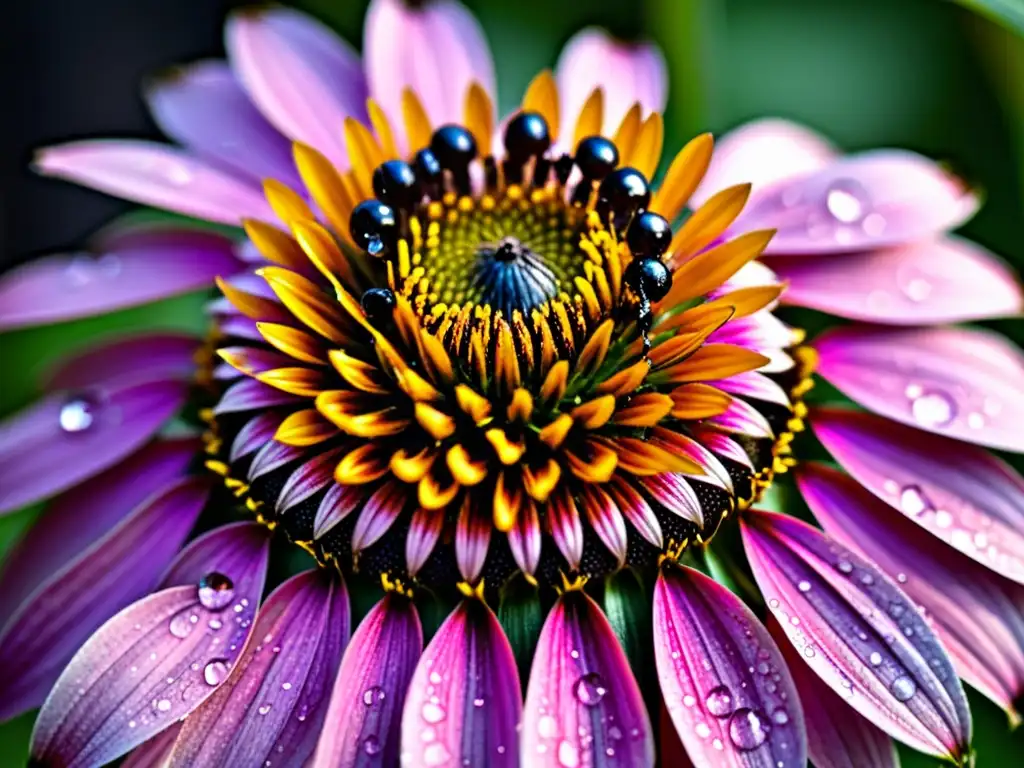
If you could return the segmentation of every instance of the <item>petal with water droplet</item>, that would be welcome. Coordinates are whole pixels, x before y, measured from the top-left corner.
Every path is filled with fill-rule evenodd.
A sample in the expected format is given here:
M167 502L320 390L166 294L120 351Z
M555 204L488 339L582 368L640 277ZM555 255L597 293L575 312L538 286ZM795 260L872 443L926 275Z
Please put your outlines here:
M789 284L781 299L786 304L809 307L832 314L856 320L897 325L919 325L973 320L1016 315L1024 311L1024 293L1014 273L993 254L977 244L957 237L946 237L939 240L927 240L890 249L868 251L832 259L810 259L803 257L780 257L771 259L771 267Z
M233 592L231 603L208 609L196 584L166 588L133 604L104 624L81 648L62 673L39 714L33 735L31 757L41 764L57 764L70 768L102 765L121 756L192 712L217 688L209 682L208 666L214 665L225 674L243 652L262 591L266 571L266 538L243 561L234 547L224 547L229 559L219 562L214 547L205 566L227 578Z
M195 158L180 148L142 140L119 139L79 141L43 149L36 158L35 165L39 172L81 184L118 197L211 221L239 226L243 218L273 220L273 214L258 184L245 181Z
M253 632L253 639L223 685L186 720L170 761L170 766L217 765L261 766L267 761L274 765L283 753L294 765L301 765L312 755L327 708L330 683L336 674L349 634L349 602L344 583L327 571L319 569L296 575L276 589L261 608Z
M789 640L813 671L862 715L895 738L926 753L958 760L968 754L972 722L964 692L942 645L908 597L872 563L799 520L772 513L748 510L741 526L746 553L758 585Z
M346 651L331 693L331 701L310 768L331 768L354 765L370 768L397 764L400 744L399 721L408 686L423 646L421 625L413 604L402 595L391 593L384 597L360 623Z
M789 642L774 617L770 617L767 626L773 637L777 639L802 703L805 717L809 757L817 768L898 768L899 762L894 743L887 735L851 709L848 704L803 663L798 653Z
M842 392L872 411L918 428L994 448L1024 453L1024 404L1020 382L1024 381L1024 354L1000 335L985 330L962 328L893 329L857 326L829 330L813 343L819 355L818 372Z
M179 381L158 381L135 385L102 387L77 395L50 395L0 423L0 512L8 512L63 491L103 471L138 450L182 405L187 394L187 384Z
M697 767L758 765L800 768L806 764L807 752L803 718L792 679L776 645L751 611L733 594L713 580L690 568L662 570L655 589L654 602L655 656L663 697L673 722L691 760Z
M974 560L1012 580L1024 584L1024 479L1011 467L984 449L899 425L879 416L837 408L814 408L809 419L818 438L845 469L865 487L921 527Z
M453 765L483 765L513 768L518 765L518 726L522 707L518 675L512 650L496 617L484 603L475 600L463 602L442 625L421 657L409 687L402 719L402 764L411 768L437 765L442 757Z
M654 765L654 746L650 723L637 683L610 624L595 602L581 591L571 591L560 597L546 618L534 655L524 709L521 739L522 763L540 767L564 768L612 765Z
M1024 586L1002 578L931 537L923 536L910 520L900 516L843 473L816 463L802 464L796 477L802 493L821 525L836 540L874 560L886 573L893 575L911 599L926 610L928 618L951 657L960 676L1007 711L1012 720L1020 722L1013 703L1024 693Z

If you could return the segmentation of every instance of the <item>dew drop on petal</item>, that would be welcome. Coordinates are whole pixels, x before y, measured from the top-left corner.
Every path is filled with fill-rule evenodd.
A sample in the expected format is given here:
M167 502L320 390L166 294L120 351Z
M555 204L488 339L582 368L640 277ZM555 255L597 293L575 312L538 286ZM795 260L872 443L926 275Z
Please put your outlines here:
M740 750L747 751L755 749L766 741L770 727L763 715L752 709L744 707L737 710L729 720L729 736L735 746Z
M826 208L834 219L844 224L850 224L860 220L864 215L869 205L865 191L861 185L851 180L838 180L831 185L826 194Z
M869 663L873 666L877 667L881 664L883 660L881 654L877 652L872 652L869 657Z
M580 677L575 684L574 689L575 695L578 700L585 705L592 707L597 705L608 691L603 680L599 674L595 673L589 673Z
M771 716L772 721L777 725L782 726L786 725L790 720L788 712L783 708L779 708L774 711Z
M720 718L725 718L732 714L735 708L733 695L730 689L726 685L722 685L714 688L708 693L705 702L707 711L714 716Z
M917 691L917 687L915 682L909 677L904 675L896 678L890 685L890 690L895 698L899 701L904 702L913 697Z
M557 732L557 724L554 718L548 714L540 718L538 722L538 732L541 737L546 738L552 738Z
M264 704L257 709L258 713L263 716L269 713L272 708L270 704Z
M193 624L189 621L189 617L185 614L178 614L171 618L169 622L169 632L175 637L182 639L187 637L193 631Z
M74 396L65 402L61 407L58 418L60 427L65 433L79 433L88 430L94 423L97 405L94 400L84 396Z
M379 739L373 735L368 735L363 741L362 745L364 753L368 755L377 755L381 750L381 745Z
M198 587L198 598L201 604L207 609L217 611L224 609L232 600L234 596L234 585L230 578L221 573L213 571L207 574L201 578Z
M428 702L423 705L421 712L422 719L428 723L435 724L443 721L445 717L445 713L444 709L435 703Z
M566 768L576 768L579 764L579 751L574 745L564 740L560 742L557 755L560 764Z
M802 580L797 584L798 590L802 593L806 593L810 591L812 587L809 581Z
M911 410L915 420L923 427L940 427L948 425L954 418L956 414L956 407L950 396L942 392L936 391L922 393L912 399Z
M215 686L220 684L224 680L228 673L227 661L219 658L210 662L204 667L203 676L206 683L211 686Z
M428 766L440 766L450 759L450 755L444 746L439 742L434 742L427 746L423 751L424 764Z
M381 706L386 698L386 691L380 686L375 685L366 689L363 694L362 699L365 706L369 708L375 708Z

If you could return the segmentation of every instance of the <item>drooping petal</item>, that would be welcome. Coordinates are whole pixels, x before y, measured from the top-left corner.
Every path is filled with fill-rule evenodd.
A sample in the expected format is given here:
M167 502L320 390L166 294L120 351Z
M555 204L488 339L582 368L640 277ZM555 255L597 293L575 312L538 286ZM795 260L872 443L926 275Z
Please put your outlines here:
M841 258L810 259L798 256L772 258L771 267L789 284L782 297L784 303L812 308L855 320L897 325L920 325L973 320L1016 315L1024 311L1024 292L1015 274L991 252L965 239L950 236L937 240L927 240L893 248L845 255Z
M358 56L355 51L326 27L307 15L285 7L268 7L237 12L227 21L225 42L232 68L253 101L268 120L286 136L316 148L337 164L346 166L346 154L342 138L342 127L346 116L361 118L365 115L366 86Z
M225 548L230 560L223 569L214 550L208 563L210 580L161 590L131 605L101 627L75 655L52 690L37 718L32 741L32 759L40 764L79 768L103 765L133 749L194 711L224 680L245 647L262 590L266 571L265 541L244 563L234 547Z
M39 153L34 164L41 173L75 182L115 196L207 220L238 226L244 218L272 219L273 214L258 185L242 180L191 156L185 150L142 140L119 139L79 141L48 148Z
M816 768L898 768L899 762L894 743L885 733L860 716L807 666L790 643L774 618L769 618L768 630L777 641L799 695L803 710L806 726L808 753Z
M163 236L145 243L120 245L94 254L84 253L49 256L32 261L0 277L0 330L42 325L98 315L167 298L192 291L212 287L215 276L235 274L241 263L234 257L230 240L214 233L167 227Z
M728 133L717 142L710 166L690 204L700 206L715 193L739 183L752 183L755 195L782 180L802 177L826 167L837 155L835 148L818 134L802 126L780 119L770 118L750 122Z
M834 539L876 562L884 571L895 576L904 591L925 610L942 643L947 648L961 678L987 695L1019 721L1013 705L1024 692L1024 586L1005 580L931 537L922 535L908 519L903 518L844 473L814 463L801 464L797 478L803 496L821 524Z
M926 753L961 760L969 751L971 723L966 697L945 650L909 598L873 564L803 522L777 514L749 510L741 523L745 549L758 585L787 637L813 671L862 715L895 738Z
M514 768L518 765L518 727L522 706L518 674L512 649L496 617L486 605L476 600L462 603L441 626L421 657L409 686L402 719L402 764L411 768L443 765L483 765Z
M101 472L139 449L183 405L187 392L187 384L174 381L155 381L136 385L103 387L87 391L80 395L51 395L0 423L0 512L7 512L63 491Z
M374 0L368 11L364 27L364 58L370 92L391 119L393 125L402 124L402 91L409 88L419 97L432 124L461 123L466 95L472 82L480 84L491 97L496 93L494 67L486 40L478 23L465 7L451 0L442 0L419 7L411 7L401 0ZM406 147L414 152L418 147Z
M649 766L654 764L654 746L650 723L637 685L625 656L607 619L593 600L581 591L571 591L561 596L548 615L536 646L525 703L521 736L522 764L542 767L624 765Z
M567 138L572 137L572 129L584 104L594 89L600 87L604 94L604 118L601 134L611 137L629 110L636 102L641 105L643 115L664 110L668 93L667 67L661 51L651 43L628 43L616 41L599 28L589 27L575 34L561 51L555 70L561 104L561 112L567 130L563 131ZM567 152L576 148L566 145Z
M400 745L399 723L408 685L423 647L422 630L418 616L411 602L403 596L392 593L379 602L361 622L346 651L333 688L324 726L310 768L335 768L389 766L397 764Z
M839 408L814 408L809 419L818 438L843 467L866 488L921 527L974 560L1012 580L1024 584L1024 479L1011 467L984 449L896 424L882 417Z
M777 646L756 617L739 599L715 581L690 568L671 568L660 573L654 593L654 649L662 693L670 716L692 762L699 768L725 766L763 766L767 768L802 768L807 762L807 737L803 725L803 715L792 679Z
M808 254L852 252L900 244L926 238L959 226L977 210L979 197L935 162L914 153L901 150L874 150L839 159L808 175L782 181L754 196L735 226L743 231L765 227L778 230L765 251L770 254Z
M4 625L16 608L40 584L89 548L143 502L184 474L193 458L202 450L198 438L154 441L113 467L53 500L6 557L0 577L0 626Z
M190 149L203 158L226 165L240 176L259 184L265 178L272 178L294 187L301 184L291 154L291 142L275 129L254 105L226 63L222 61L203 61L187 67L180 68L153 82L146 92L147 101L154 119L164 134Z
M907 424L964 441L1024 453L1024 400L1021 396L1021 383L1024 379L1024 353L1002 337L986 330L959 328L895 329L853 326L831 330L814 341L819 355L818 372L845 394L872 411Z
M7 622L0 637L0 720L41 704L63 668L90 634L117 612L152 589L192 528L207 498L210 483L207 478L180 480L151 498L89 547L39 584Z
M250 644L224 684L186 720L170 761L170 766L261 766L284 758L289 764L302 765L312 755L327 708L330 684L337 672L349 634L349 600L344 584L325 570L317 569L294 576L275 590L261 608L253 632L254 643Z
M123 386L162 379L188 380L194 375L196 367L195 357L203 341L194 335L179 333L162 333L121 337L63 359L47 378L45 385L48 390L79 391L113 383Z

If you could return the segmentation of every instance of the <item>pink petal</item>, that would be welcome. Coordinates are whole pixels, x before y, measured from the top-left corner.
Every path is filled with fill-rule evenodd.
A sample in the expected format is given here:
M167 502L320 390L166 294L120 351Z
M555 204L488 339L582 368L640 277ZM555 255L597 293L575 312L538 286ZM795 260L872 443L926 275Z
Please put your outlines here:
M144 501L182 476L203 447L197 438L154 441L115 466L53 500L6 557L0 579L0 627L4 624L16 608L43 582L98 541Z
M704 472L700 474L680 474L685 477L713 484L730 491L732 490L732 480L727 469L712 452L695 440L687 436L669 429L658 427L651 431L649 438L652 443L674 454L690 459L699 465Z
M291 143L274 128L253 104L225 61L203 61L174 71L152 83L145 94L152 115L164 134L190 149L202 158L229 168L233 172L258 184L265 178L273 178L292 186L301 184L291 154Z
M908 597L873 564L799 520L780 515L750 510L742 522L742 533L747 555L758 585L789 640L812 670L864 717L895 738L923 752L957 761L968 753L971 730L970 714L962 687L942 645Z
M224 588L216 591L197 584L167 588L133 604L103 625L81 648L62 674L43 706L35 725L32 743L32 759L42 764L79 768L102 765L130 751L194 711L220 684L244 649L263 586L266 568L265 547L259 556L250 558L242 569L222 570L215 557L207 565L221 577Z
M352 533L351 546L353 553L358 553L376 543L390 528L402 511L408 499L407 486L397 481L388 481L370 496L360 512Z
M922 536L913 523L899 515L843 473L814 463L802 464L797 478L802 494L819 522L834 539L875 561L886 573L893 574L912 600L925 609L934 629L949 652L959 675L1017 718L1013 702L1024 693L1024 587L1002 578L928 536Z
M723 380L708 382L708 384L726 392L768 402L779 404L787 408L791 405L790 400L784 389L772 379L758 372L745 372Z
M335 768L341 766L391 766L397 763L400 744L399 720L408 687L423 646L421 624L412 603L403 596L392 593L385 596L361 622L346 651L333 688L324 726L310 768Z
M1024 354L999 335L986 331L962 328L892 329L855 326L831 330L817 339L814 345L819 355L818 372L842 392L865 407L887 417L926 430L969 442L1024 453L1024 400L1021 396L1021 384L1024 380Z
M724 412L703 420L704 424L731 434L736 434L742 437L746 436L769 439L773 438L773 431L766 418L756 409L745 401L733 398Z
M654 593L654 621L655 657L664 702L690 759L697 767L742 766L758 765L801 768L807 764L807 737L803 725L803 715L792 679L775 643L753 613L728 590L691 568L673 568L661 571Z
M581 488L580 496L583 508L590 526L605 547L615 557L619 568L625 566L628 544L627 531L623 515L612 496L597 485L586 485Z
M789 284L781 299L788 304L808 307L851 319L895 325L913 325L963 321L1017 315L1024 311L1024 294L1016 275L993 254L977 244L957 237L919 242L895 248L846 255L841 258L809 259L802 257L778 257L771 260L772 266Z
M364 501L368 492L359 486L347 486L336 484L330 487L319 505L314 524L314 538L319 539L344 519Z
M449 0L441 0L413 8L402 0L374 0L370 5L365 21L363 50L370 93L382 106L394 124L401 124L401 95L404 88L411 88L421 100L433 125L462 122L466 91L476 81L490 94L496 94L494 68L483 32L472 14L460 4ZM420 148L408 147L411 152Z
M510 548L517 565L524 573L533 576L539 564L543 543L543 535L539 516L535 504L527 500L520 509L514 525L507 535Z
M970 558L1016 582L1024 583L1024 479L1015 470L983 449L895 424L881 417L842 409L813 409L810 420L816 435L843 467L866 488L921 527Z
M600 87L604 93L604 119L602 134L612 136L628 111L637 101L641 104L643 117L652 112L663 112L668 94L668 74L664 57L656 45L649 43L627 43L617 41L599 28L589 27L575 34L561 51L555 71L561 102L561 114L563 139L571 139L577 118L586 100L595 88ZM575 150L562 140L567 152Z
M439 540L445 520L444 512L440 510L430 510L418 508L412 516L409 530L406 536L405 554L407 571L413 579L429 558Z
M343 448L339 447L316 455L292 472L282 488L275 505L276 510L283 514L317 493L333 481L334 470Z
M899 150L875 150L840 159L809 175L782 181L755 195L733 227L738 231L773 227L777 232L765 251L771 254L827 254L858 251L906 243L926 238L961 225L978 209L978 197L936 163L915 153Z
M220 416L226 414L241 412L288 404L293 404L303 402L302 398L282 391L254 379L245 379L234 384L223 394L219 402L214 408L214 414Z
M894 743L886 734L861 717L805 664L790 643L774 618L769 619L768 628L778 643L803 705L809 755L816 768L898 768L899 762Z
M489 512L485 512L468 499L461 507L455 530L455 555L460 574L465 581L471 584L476 583L484 566L489 547L492 524Z
M258 564L266 561L272 531L255 521L241 521L219 526L194 539L178 555L160 581L160 589L197 583L207 574L213 570L224 574L245 573L264 567Z
M101 387L78 395L51 395L0 423L0 513L15 510L29 503L55 495L105 470L140 448L184 404L188 386L180 381L157 381L137 385Z
M654 546L661 549L664 543L661 526L656 515L647 501L636 489L631 483L616 475L608 486L608 490L622 513L632 526L640 535Z
M125 246L92 254L54 255L34 260L0 277L0 330L43 325L102 314L163 299L196 290L213 288L215 276L235 273L241 266L232 253L230 240L213 233L168 228L164 237L142 245Z
M253 481L302 458L308 450L303 447L289 445L272 440L263 446L256 454L250 464L247 476L249 483Z
M347 154L342 140L344 119L349 115L361 120L365 114L366 89L358 56L355 51L326 27L304 13L281 7L241 10L230 17L226 27L225 42L232 67L251 98L270 122L287 137L313 146L339 165L346 165Z
M547 512L550 534L559 550L568 563L570 570L578 570L582 559L584 543L582 526L579 513L572 495L563 489L556 490L550 499Z
M282 413L267 412L259 414L248 420L235 436L230 447L229 460L232 464L253 453L273 438L284 417Z
M700 443L716 454L739 464L753 471L753 463L746 451L729 436L704 428L698 428L693 430L695 436Z
M665 509L700 529L704 526L705 522L701 505L695 491L683 475L674 473L663 474L636 478L635 483L644 489L650 497Z
M258 185L247 182L207 164L178 148L141 140L118 139L78 141L41 150L34 164L41 173L75 182L115 196L207 220L238 226L244 217L271 219L273 214Z
M82 390L115 382L123 386L161 379L189 380L196 370L195 356L202 345L202 339L189 334L166 333L127 336L89 348L84 351L63 359L55 370L48 377L46 388L50 390Z
M608 620L594 601L581 591L571 591L561 596L548 615L536 646L524 708L521 744L523 764L539 767L626 765L650 766L654 764L654 746L650 723L636 681Z
M177 738L181 730L181 724L177 723L164 730L133 750L120 765L120 768L165 768L167 764Z
M736 184L751 183L758 193L783 180L802 177L824 168L837 157L836 149L820 135L800 125L776 118L768 118L748 123L728 133L717 142L711 164L691 202L691 207L698 207L714 194Z
M409 686L402 718L402 765L413 768L442 765L485 765L497 768L518 766L518 727L522 708L519 679L511 647L494 613L481 602L468 601L460 604L441 626L421 657ZM428 732L432 737L428 742L423 739Z
M210 484L207 478L180 480L158 492L84 551L43 580L13 614L0 633L0 688L4 693L0 703L0 720L41 704L60 673L82 643L110 617L151 590L188 535L206 501Z
M345 585L326 571L318 569L294 576L275 590L260 609L253 633L254 643L250 643L225 682L186 720L170 760L170 766L218 765L263 766L267 761L274 765L285 755L286 764L301 765L311 757L327 708L330 682L336 675L349 634L349 601Z

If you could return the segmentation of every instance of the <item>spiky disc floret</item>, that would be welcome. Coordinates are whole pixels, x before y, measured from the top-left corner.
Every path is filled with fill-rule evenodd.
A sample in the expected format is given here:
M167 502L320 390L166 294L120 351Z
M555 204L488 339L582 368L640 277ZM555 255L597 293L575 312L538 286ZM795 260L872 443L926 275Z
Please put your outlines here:
M677 555L689 543L708 539L728 512L751 499L769 478L797 420L785 391L799 388L799 375L784 375L776 402L742 400L724 383L767 365L768 358L748 346L715 341L729 322L765 309L780 292L769 287L722 290L723 283L764 249L772 233L757 232L718 242L745 202L747 187L725 189L671 232L710 158L710 137L699 137L683 149L652 201L647 181L661 154L661 116L629 111L613 142L588 136L588 126L601 126L600 97L589 100L576 129L580 156L554 155L558 122L549 74L540 76L528 93L522 118L509 123L507 156L476 155L492 146L488 97L476 86L467 95L466 128L448 125L432 133L414 95L406 93L407 163L400 161L384 114L371 103L372 130L350 119L345 126L352 169L342 174L312 148L296 145L297 167L327 225L320 224L300 195L270 181L266 195L289 231L250 221L246 232L270 264L257 270L270 291L221 285L235 309L255 322L259 338L226 340L218 353L232 367L253 380L232 384L213 413L212 464L263 518L275 521L317 556L352 569L440 588L500 583L516 572L555 585ZM615 169L595 172L595 151Z

